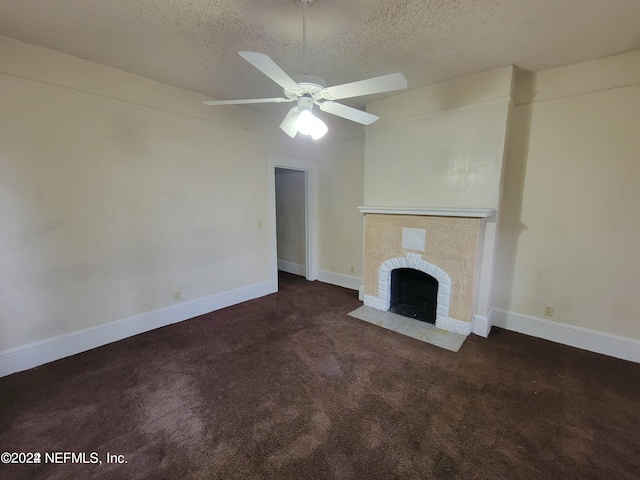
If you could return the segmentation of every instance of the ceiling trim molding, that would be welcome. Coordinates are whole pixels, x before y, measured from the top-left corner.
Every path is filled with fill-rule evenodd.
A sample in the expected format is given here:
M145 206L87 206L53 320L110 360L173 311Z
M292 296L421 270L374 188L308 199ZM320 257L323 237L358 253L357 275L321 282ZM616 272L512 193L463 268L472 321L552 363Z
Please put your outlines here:
M187 120L219 125L228 128L271 136L276 138L280 138L277 132L272 133L265 130L255 129L195 115L191 115L160 107L135 102L75 88L5 73L0 73L0 81L24 85L58 92L81 97L100 102L113 104L121 106ZM250 110L252 114L265 115L269 114L257 112ZM197 95L195 92L189 92ZM233 108L242 108L233 106Z
M385 126L410 122L444 114L452 113L499 104L503 104L512 105L512 95L506 96L465 105L452 107L423 113L416 115L396 119L384 122L384 116L378 121L370 125L365 127L365 131L372 130Z

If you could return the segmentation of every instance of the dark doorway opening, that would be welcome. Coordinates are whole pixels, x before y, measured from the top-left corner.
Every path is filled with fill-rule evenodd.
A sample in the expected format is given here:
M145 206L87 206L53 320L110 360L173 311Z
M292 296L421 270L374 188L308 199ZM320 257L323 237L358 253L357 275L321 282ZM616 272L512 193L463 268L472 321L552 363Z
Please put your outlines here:
M434 324L436 320L436 314L438 290L438 281L433 277L423 272L414 269L406 268L401 268L391 271L391 290L390 307L389 311L411 318Z

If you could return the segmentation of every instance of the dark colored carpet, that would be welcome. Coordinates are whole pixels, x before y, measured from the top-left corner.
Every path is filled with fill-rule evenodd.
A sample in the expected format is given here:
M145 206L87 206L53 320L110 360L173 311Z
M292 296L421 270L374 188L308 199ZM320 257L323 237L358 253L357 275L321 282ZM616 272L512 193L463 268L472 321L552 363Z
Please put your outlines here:
M131 338L25 372L0 379L0 452L72 452L97 453L103 464L0 465L1 479L185 479L640 479L640 365L630 363L497 329L487 340L471 335L456 354L346 316L360 304L352 291L283 274L279 293ZM124 455L127 464L105 464L105 453Z

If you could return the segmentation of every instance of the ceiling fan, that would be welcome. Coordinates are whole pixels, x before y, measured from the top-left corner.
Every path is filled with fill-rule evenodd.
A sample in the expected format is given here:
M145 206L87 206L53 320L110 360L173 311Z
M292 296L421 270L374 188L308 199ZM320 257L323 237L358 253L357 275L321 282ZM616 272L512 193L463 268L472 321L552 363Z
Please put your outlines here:
M268 103L296 102L296 106L291 108L280 125L281 129L292 138L299 133L310 136L315 140L322 137L328 130L326 124L313 114L313 106L317 105L322 111L365 125L375 122L380 117L334 101L343 99L404 89L408 86L403 73L395 73L335 86L327 87L323 79L308 74L307 69L306 38L306 5L312 4L314 0L297 0L303 7L303 53L305 65L305 73L294 80L267 55L249 51L239 51L239 55L272 80L283 88L284 97L249 99L203 101L207 105L230 105Z

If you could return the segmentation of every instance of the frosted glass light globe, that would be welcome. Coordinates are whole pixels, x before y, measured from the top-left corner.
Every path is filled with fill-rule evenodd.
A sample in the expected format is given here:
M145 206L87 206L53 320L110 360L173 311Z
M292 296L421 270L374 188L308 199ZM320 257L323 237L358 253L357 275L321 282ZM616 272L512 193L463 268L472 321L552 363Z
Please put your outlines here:
M299 113L297 122L297 126L300 133L306 135L311 135L314 128L314 121L316 118L310 110L306 109Z

